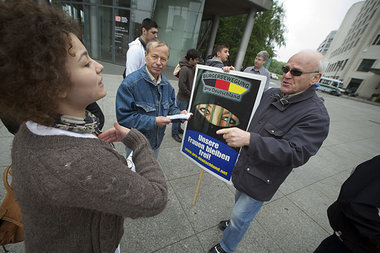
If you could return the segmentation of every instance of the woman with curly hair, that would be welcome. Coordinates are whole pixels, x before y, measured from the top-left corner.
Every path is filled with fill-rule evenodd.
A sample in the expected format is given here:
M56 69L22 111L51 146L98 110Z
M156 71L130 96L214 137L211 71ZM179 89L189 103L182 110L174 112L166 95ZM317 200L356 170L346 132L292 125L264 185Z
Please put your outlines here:
M18 1L14 3L0 3L0 75L3 79L0 83L0 111L2 115L10 115L19 122L23 122L15 136L12 148L12 162L14 189L21 208L25 234L25 252L116 252L123 234L123 217L135 218L152 216L161 212L165 207L167 200L167 188L164 176L145 137L138 131L125 128L115 123L113 128L96 137L93 133L97 125L97 118L85 110L86 106L98 100L106 95L101 73L104 67L91 58L84 46L78 38L79 32L78 25L60 10L28 1ZM109 143L116 141L121 141L133 150L136 172L132 172L128 167L125 158L117 153Z

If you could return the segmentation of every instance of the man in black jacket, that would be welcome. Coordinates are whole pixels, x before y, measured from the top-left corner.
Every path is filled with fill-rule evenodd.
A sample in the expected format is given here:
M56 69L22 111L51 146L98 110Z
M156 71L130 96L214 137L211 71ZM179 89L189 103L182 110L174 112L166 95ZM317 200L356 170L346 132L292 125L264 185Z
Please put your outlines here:
M283 68L284 73L281 82L281 89L270 89L265 92L249 126L248 132L235 127L218 130L216 134L221 134L230 147L241 147L240 155L232 174L232 181L236 190L235 203L230 220L223 221L219 224L219 228L224 231L222 241L211 249L209 253L221 253L234 251L244 235L252 221L264 202L270 200L292 170L306 163L311 156L315 155L327 136L329 128L329 117L325 107L315 91L314 85L320 78L325 67L323 54L312 51L303 51L292 56Z
M358 165L349 178L342 185L338 199L329 207L327 211L330 224L334 231L334 234L328 237L320 244L314 253L330 253L340 252L371 253L380 252L380 159L380 154L373 158Z

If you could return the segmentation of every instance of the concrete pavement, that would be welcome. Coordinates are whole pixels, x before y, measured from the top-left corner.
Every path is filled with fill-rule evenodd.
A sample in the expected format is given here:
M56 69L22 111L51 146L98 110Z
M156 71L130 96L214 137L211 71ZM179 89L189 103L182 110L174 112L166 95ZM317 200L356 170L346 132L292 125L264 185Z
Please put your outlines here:
M380 152L380 112L378 104L370 104L351 99L320 93L325 99L325 103L331 117L330 133L317 155L311 158L307 164L294 170L284 183L271 201L266 203L258 214L236 252L246 253L255 252L312 252L324 238L332 233L326 214L327 207L336 200L340 187L355 166ZM234 187L224 183L208 173L204 174L196 206L191 205L200 169L179 152L180 144L171 139L171 126L168 126L160 152L159 161L168 181L169 199L166 209L160 214L154 217L133 220L128 218L125 221L125 233L121 242L121 252L146 253L155 252L162 253L195 252L205 252L222 238L222 232L217 229L218 221L229 218L234 203ZM110 128L115 120L115 95L122 78L123 67L105 63L104 81L108 94L99 103L103 110L106 120L104 129ZM2 169L10 163L10 150L13 137L9 134L4 126L0 123L0 164ZM164 72L177 90L177 80L171 73L173 69L169 68ZM23 243L7 246L13 252L23 252ZM121 154L125 152L122 144L117 144L116 148ZM4 197L4 190L1 185L0 198Z

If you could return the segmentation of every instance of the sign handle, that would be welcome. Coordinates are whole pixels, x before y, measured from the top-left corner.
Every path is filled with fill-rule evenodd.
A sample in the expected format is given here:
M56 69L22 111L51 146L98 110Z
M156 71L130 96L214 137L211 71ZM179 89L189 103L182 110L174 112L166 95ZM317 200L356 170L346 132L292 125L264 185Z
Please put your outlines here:
M205 170L201 169L200 172L196 188L193 199L192 204L194 207L196 204L197 196L198 196L201 183L204 171Z

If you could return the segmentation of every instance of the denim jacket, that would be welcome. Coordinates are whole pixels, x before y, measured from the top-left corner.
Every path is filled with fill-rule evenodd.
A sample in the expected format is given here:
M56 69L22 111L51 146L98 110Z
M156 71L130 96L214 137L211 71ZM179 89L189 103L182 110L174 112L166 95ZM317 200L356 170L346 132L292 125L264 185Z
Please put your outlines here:
M156 124L156 116L166 116L180 113L180 111L175 104L175 91L165 76L161 76L162 79L159 85L158 85L152 81L145 66L127 76L122 82L118 89L116 97L116 115L119 124L129 128L135 128L144 134L150 143L152 148L155 149L159 148L163 138L166 127L159 128Z

